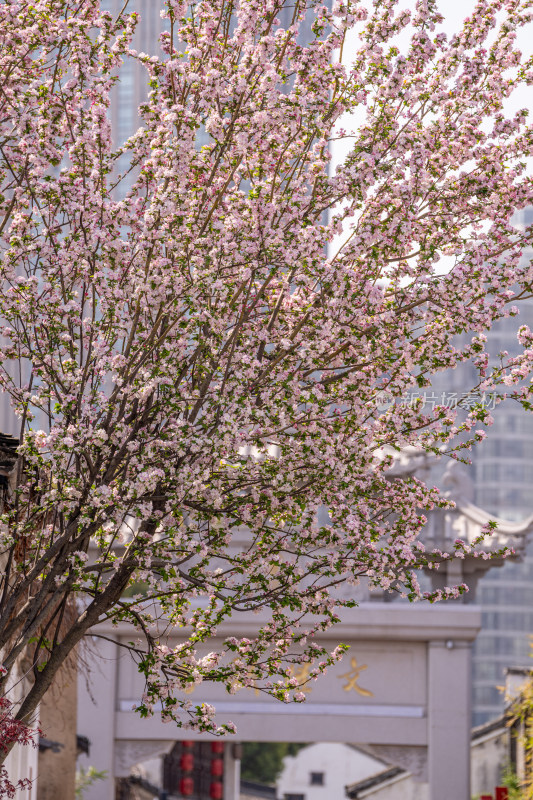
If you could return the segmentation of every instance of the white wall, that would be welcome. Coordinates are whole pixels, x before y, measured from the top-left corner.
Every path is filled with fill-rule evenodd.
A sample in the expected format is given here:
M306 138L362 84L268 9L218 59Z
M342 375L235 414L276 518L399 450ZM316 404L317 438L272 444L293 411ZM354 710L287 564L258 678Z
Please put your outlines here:
M4 765L11 783L16 786L19 780L28 779L32 782L30 789L17 789L15 793L15 800L36 800L37 796L38 764L38 747L33 744L22 745L17 743L12 749L5 760ZM19 659L18 664L10 678L6 696L12 703L17 704L22 700L23 693L29 689L28 679L22 675ZM40 706L34 716L34 723L30 726L35 729L39 718ZM34 738L34 744L38 745L38 734Z
M508 744L509 732L508 728L502 727L502 729L493 732L478 740L473 740L471 752L471 788L473 796L484 794L493 794L496 786L501 785L501 776L509 756Z
M383 770L385 766L382 762L348 745L337 743L326 742L313 744L303 748L296 756L284 758L284 767L277 783L277 796L282 800L285 794L303 794L306 800L342 800L346 797L344 787L349 784L362 780ZM324 772L324 786L311 785L310 776L312 772Z
M31 745L15 745L7 757L4 765L10 780L15 786L20 779L28 779L32 781L31 789L17 789L15 793L15 800L36 800L37 796L38 756L38 748Z

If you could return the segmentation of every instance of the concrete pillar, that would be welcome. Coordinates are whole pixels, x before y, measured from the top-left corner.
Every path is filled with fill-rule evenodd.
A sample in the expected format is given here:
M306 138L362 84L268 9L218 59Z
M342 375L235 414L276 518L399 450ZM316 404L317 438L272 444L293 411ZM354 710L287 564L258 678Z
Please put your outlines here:
M240 745L236 743L227 742L224 751L224 800L239 800L240 794L240 768L241 764L240 757Z
M470 737L471 715L471 643L451 640L445 641L431 641L428 645L428 774L431 800L470 800Z
M87 770L90 765L99 771L106 771L106 778L95 782L84 791L84 800L115 800L114 773L114 751L117 671L118 667L118 647L116 643L95 638L89 641L91 651L86 658L86 666L80 667L78 683L78 734L88 736L90 740L90 751L88 756L82 754L78 760L78 767Z

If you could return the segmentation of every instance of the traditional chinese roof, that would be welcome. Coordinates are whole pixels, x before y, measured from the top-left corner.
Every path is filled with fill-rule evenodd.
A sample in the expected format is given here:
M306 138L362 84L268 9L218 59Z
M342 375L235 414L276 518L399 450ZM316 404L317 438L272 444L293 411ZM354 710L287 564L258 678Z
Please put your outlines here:
M241 780L240 789L241 794L251 798L257 798L263 800L275 800L276 796L276 789L275 787L250 781Z
M473 502L473 481L461 462L450 461L442 479L443 495L455 503L455 508L447 509L436 509L427 513L428 523L424 536L424 542L428 550L432 546L443 550L459 538L470 544L478 537L481 531L491 520L497 523L496 532L487 540L483 549L490 551L506 547L514 548L518 557L524 553L528 535L533 534L533 515L520 522L513 522L496 517L477 506ZM407 447L395 454L392 450L382 454L394 454L394 464L387 474L393 479L414 476L425 481L433 464L437 461L436 457L414 447Z
M508 716L504 714L481 725L474 727L471 732L471 738L472 742L476 741L490 734L500 732L506 732L509 730L508 725Z
M490 521L494 521L497 526L495 531L481 544L475 547L489 553L505 547L514 549L514 555L507 556L512 560L521 560L525 553L528 537L533 531L533 514L521 522L513 522L502 519L488 513L471 503L458 501L454 509L438 509L427 513L428 521L423 538L427 550L435 549L446 550L452 548L455 540L460 539L470 545L475 541Z
M456 540L460 539L467 545L472 545L491 521L496 522L496 529L474 548L477 553L466 553L463 558L445 562L438 571L428 569L434 589L465 582L470 588L469 594L464 596L465 602L473 602L477 582L482 575L491 568L504 565L504 558L490 555L505 548L513 551L505 559L521 561L525 554L528 538L533 532L533 515L520 522L513 522L495 517L473 503L474 487L471 477L460 462L450 461L442 479L443 495L454 503L454 508L437 508L424 512L427 522L421 537L428 554L435 553L435 560L440 561L439 552L453 552ZM392 454L395 460L388 474L393 481L413 476L428 482L431 468L438 459L414 447L410 447L396 453L392 450L385 450L376 457ZM484 560L479 552L487 554Z
M406 777L409 773L402 767L395 766L386 769L368 778L349 785L345 787L345 791L348 798L355 800L361 797L364 792L402 776Z
M0 474L8 474L12 469L17 459L17 455L16 450L20 443L19 439L7 434L0 432Z
M7 434L0 432L0 495L5 499L9 484L9 477L13 474L18 458L16 450L20 443L19 439Z

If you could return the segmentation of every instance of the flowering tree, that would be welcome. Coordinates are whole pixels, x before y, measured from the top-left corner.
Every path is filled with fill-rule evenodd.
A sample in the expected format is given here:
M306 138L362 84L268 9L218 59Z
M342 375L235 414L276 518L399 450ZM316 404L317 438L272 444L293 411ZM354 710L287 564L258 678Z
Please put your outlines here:
M125 10L115 19L94 0L14 0L0 4L1 250L2 389L20 418L20 443L6 496L1 531L0 638L6 682L21 655L30 653L34 676L16 717L28 722L64 660L98 621L133 621L143 642L130 646L146 679L143 715L161 700L164 716L221 733L205 705L192 706L183 690L203 680L223 682L230 692L251 684L283 700L304 700L289 667L321 657L312 678L342 654L319 648L312 635L335 621L339 606L353 605L358 580L421 597L414 571L427 560L420 540L424 509L447 502L418 480L391 480L386 448L413 445L435 453L459 432L469 432L467 447L485 434L474 426L491 421L481 401L458 426L451 408L401 404L408 388L428 386L430 374L474 357L480 393L504 381L527 406L532 334L522 326L523 355L491 370L482 332L507 311L511 298L529 294L532 271L520 258L531 233L513 226L510 216L531 201L532 185L523 163L533 152L533 135L524 111L507 118L502 103L518 85L533 80L532 64L515 49L516 30L531 21L530 0L481 0L459 34L447 41L434 0L419 0L412 15L393 0L344 0L330 10L315 0L168 0L161 8L167 24L155 56L134 52L131 39L142 20ZM142 126L125 142L116 142L109 121L110 94L126 59L136 59L148 73L149 93L140 108ZM223 619L258 608L269 616L252 639L227 638L218 652L202 655ZM335 171L330 166L332 145L340 138L349 144L348 156ZM174 648L162 639L162 624L190 632ZM472 330L471 343L458 351L452 337ZM402 51L393 41L405 29L410 41Z

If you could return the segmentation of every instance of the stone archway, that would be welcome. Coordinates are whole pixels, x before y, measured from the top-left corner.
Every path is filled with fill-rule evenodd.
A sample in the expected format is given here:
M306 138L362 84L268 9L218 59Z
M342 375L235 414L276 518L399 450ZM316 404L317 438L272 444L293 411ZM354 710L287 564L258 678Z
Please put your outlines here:
M436 607L395 604L366 603L351 611L328 636L351 645L344 659L313 684L304 705L284 704L246 690L231 698L221 687L205 685L197 688L198 698L217 706L221 719L236 722L238 741L330 741L364 743L383 757L392 758L429 783L431 800L469 799L470 683L471 647L480 626L480 610L459 604ZM186 738L156 717L141 719L131 709L142 693L142 680L130 658L122 653L117 643L96 639L104 665L93 691L95 706L82 680L79 691L78 731L93 742L89 762L108 771L109 777L128 774L129 767L139 759L169 752L177 738ZM238 789L238 777L228 761L224 800L234 800ZM113 800L112 780L87 794L87 800ZM247 635L258 622L256 616L229 630L221 630L221 635ZM131 638L131 630L101 627L106 636ZM190 740L211 740L209 736L186 734Z

